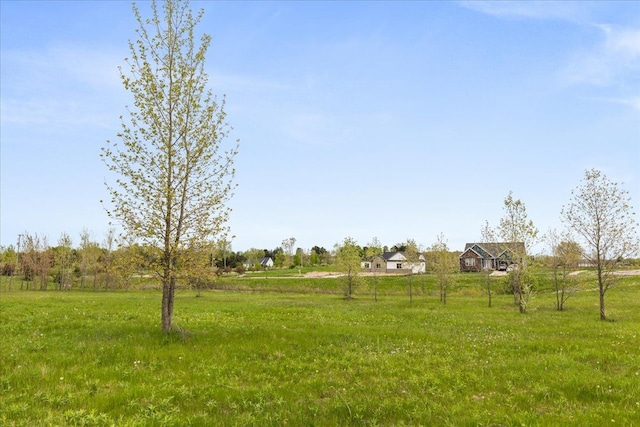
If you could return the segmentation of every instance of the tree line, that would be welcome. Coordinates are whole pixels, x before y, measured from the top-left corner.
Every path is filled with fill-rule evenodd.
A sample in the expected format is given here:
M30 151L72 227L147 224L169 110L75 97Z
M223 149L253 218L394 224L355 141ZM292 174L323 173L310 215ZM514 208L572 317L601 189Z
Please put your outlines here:
M12 279L7 286L28 290L48 290L53 285L56 289L63 290L74 288L99 290L126 289L130 287L134 276L157 277L159 259L163 256L160 248L138 243L121 236L116 236L115 230L110 229L101 241L96 240L86 228L76 241L65 231L53 245L47 236L26 231L20 234L16 244L0 248L0 273L3 277ZM231 272L242 273L246 270L259 270L264 268L258 262L259 258L270 257L276 261L276 268L287 268L299 265L302 260L308 266L333 264L333 254L322 247L315 246L307 254L299 247L297 251L298 256L291 259L289 265L281 246L274 249L252 249L245 251L233 251L228 241L223 240L202 246L198 249L190 248L183 250L179 258L183 273L182 280L187 282L200 272L200 276L210 278Z
M142 271L143 265L155 256L154 251L136 244L126 245L117 243L114 229L109 231L102 242L95 241L90 232L85 229L80 234L78 244L74 246L72 239L67 232L62 233L54 246L49 243L48 237L37 233L24 232L18 236L17 245L0 248L0 270L3 276L10 279L7 286L10 290L14 286L19 289L32 290L47 290L52 283L57 290L68 290L73 287L98 290L122 289L130 287L133 275Z
M128 289L134 277L156 277L158 263L162 253L160 248L142 244L122 236L117 236L114 229L109 230L101 241L95 239L90 231L84 229L75 241L68 233L63 232L55 243L51 244L48 236L26 231L20 234L16 244L0 248L0 274L6 278L14 278L11 282L15 289L32 290L48 290L53 286L59 290L68 290L73 288L103 290ZM241 274L247 271L259 271L267 268L259 263L260 258L270 258L274 261L273 269L290 269L300 267L335 267L339 261L339 244L332 250L316 245L307 250L297 247L294 251L280 245L270 250L253 248L243 251L234 251L229 241L223 240L199 247L184 249L180 257L180 266L183 271L182 279L185 283L200 270L201 276L210 279L233 272ZM389 251L407 251L407 243L400 243L389 247L356 246L357 264L368 255ZM416 245L410 239L408 245ZM460 252L451 252L455 257Z

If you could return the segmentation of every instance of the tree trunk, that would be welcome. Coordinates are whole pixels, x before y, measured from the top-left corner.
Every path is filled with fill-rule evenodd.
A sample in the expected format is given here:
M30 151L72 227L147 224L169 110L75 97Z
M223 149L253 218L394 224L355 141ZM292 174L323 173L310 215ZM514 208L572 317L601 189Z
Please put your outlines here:
M597 272L599 288L599 296L600 316L600 320L606 320L605 305L605 295L606 289L603 276L603 263L602 259L605 258L600 256L600 249L601 248L597 247Z
M560 295L559 282L557 271L557 267L554 267L553 274L554 281L554 285L556 297L556 305L557 311L561 311L562 309L561 299Z
M164 277L163 280L162 312L162 331L166 333L170 332L172 324L173 304L172 280L168 277Z
M606 320L605 305L605 290L602 284L600 284L599 289L600 312L600 320Z

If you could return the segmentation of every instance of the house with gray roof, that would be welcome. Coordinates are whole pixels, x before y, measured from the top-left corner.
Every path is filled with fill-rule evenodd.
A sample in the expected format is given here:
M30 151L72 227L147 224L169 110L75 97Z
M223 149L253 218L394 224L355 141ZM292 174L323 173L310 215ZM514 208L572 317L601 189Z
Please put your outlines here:
M522 262L522 257L526 256L524 242L499 242L495 243L466 243L465 249L459 257L460 263L460 272L476 272L485 270L506 270L512 264L518 264Z
M246 269L252 269L258 266L259 266L264 269L268 269L274 266L274 262L272 258L270 257L261 257L256 260L257 259L251 259L246 262L243 264Z
M269 268L273 267L274 263L273 259L270 257L262 257L258 259L258 263L264 268Z

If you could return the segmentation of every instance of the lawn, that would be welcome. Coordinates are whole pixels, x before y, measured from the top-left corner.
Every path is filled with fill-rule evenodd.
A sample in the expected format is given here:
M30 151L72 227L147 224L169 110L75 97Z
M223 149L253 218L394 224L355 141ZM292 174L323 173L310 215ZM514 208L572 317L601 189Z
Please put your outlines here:
M14 291L0 293L1 390L0 423L4 426L23 425L116 426L281 425L310 426L362 425L527 426L640 425L640 277L626 278L607 294L608 312L613 321L599 322L597 292L583 291L569 299L566 312L555 312L553 294L538 293L528 314L519 314L511 295L495 295L493 307L488 309L484 295L457 289L444 307L429 291L409 302L408 297L388 289L376 303L368 291L349 302L336 293L286 292L283 286L276 292L205 291L197 298L194 291L180 291L176 296L175 332L164 336L160 331L160 291L100 292Z

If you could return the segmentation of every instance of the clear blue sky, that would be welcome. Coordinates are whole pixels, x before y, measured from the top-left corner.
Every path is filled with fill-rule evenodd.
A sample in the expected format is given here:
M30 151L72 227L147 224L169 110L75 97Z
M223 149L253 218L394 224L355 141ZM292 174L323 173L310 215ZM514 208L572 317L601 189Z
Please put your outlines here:
M525 203L530 217L543 233L550 227L561 228L560 211L588 167L601 169L610 179L624 183L636 208L640 208L640 2L192 2L192 8L206 10L200 29L214 37L206 62L213 93L226 94L228 118L241 145L236 163L238 188L232 206L233 249L273 248L292 235L300 247L322 246L329 248L349 235L364 245L376 236L388 247L410 238L427 247L443 232L451 248L461 250L465 242L478 240L485 220L495 225L502 215L502 202L510 190ZM0 244L15 244L19 232L43 233L54 246L63 230L78 244L80 231L86 226L98 241L103 241L109 219L98 201L108 197L103 183L107 171L98 156L107 139L115 139L127 99L116 67L123 65L136 24L128 1L1 1L1 190ZM148 15L149 3L139 3L144 15Z

